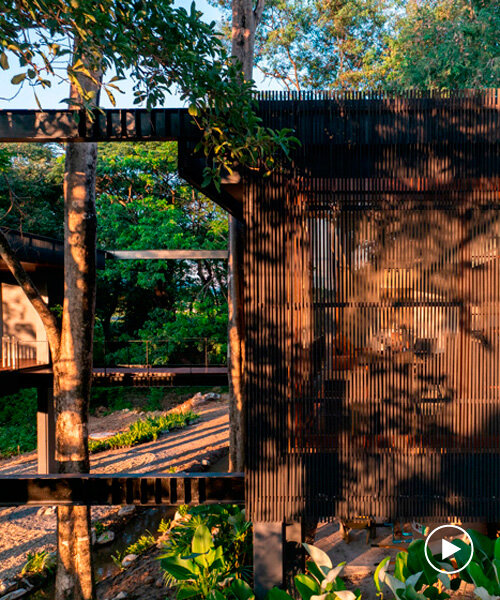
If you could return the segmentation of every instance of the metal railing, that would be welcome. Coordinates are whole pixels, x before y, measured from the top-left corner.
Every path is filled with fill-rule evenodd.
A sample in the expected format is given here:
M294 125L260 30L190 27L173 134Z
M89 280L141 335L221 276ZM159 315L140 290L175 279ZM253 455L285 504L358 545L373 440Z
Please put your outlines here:
M2 336L1 350L2 370L15 370L35 366L49 364L50 360L49 346L47 341L28 340L19 340L13 336Z
M186 338L179 340L157 340L153 339L141 340L108 340L104 341L100 340L94 342L94 367L100 368L127 367L136 367L149 369L154 367L223 366L227 365L227 342L207 337L200 337L196 338Z

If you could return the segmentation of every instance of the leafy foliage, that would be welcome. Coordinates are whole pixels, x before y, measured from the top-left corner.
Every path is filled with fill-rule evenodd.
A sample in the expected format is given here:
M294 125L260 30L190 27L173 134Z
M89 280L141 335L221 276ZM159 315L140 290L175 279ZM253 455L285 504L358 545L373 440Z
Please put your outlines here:
M468 566L460 573L461 578L475 586L474 592L476 596L482 600L497 600L500 596L500 537L493 540L473 530L468 530L468 533L471 537L473 543L474 551L472 559ZM459 567L463 566L467 560L457 558L457 562ZM466 546L465 543L459 540L454 540L455 545ZM458 557L462 553L456 553Z
M36 423L37 401L36 389L25 389L18 393L6 397L0 398L0 457L6 457L25 452L33 451L36 447Z
M138 420L130 425L128 431L122 433L118 433L106 439L100 440L89 440L89 452L94 453L106 450L127 447L131 447L143 443L156 440L160 433L164 433L176 429L183 428L199 417L194 413L190 411L183 413L170 413L164 416L154 417L149 417L144 420Z
M33 553L29 552L27 554L27 560L21 571L21 575L32 574L41 574L46 572L51 573L55 570L56 564L56 557L55 553L46 551L38 551Z
M266 0L261 23L256 31L255 64L267 79L277 80L289 90L332 89L364 89L380 85L379 69L386 46L389 27L393 11L392 3L387 0ZM224 12L226 36L230 36L231 7L223 0L212 0L213 4L220 6Z
M180 93L181 99L190 106L189 112L200 129L201 142L198 148L210 161L206 169L206 182L220 186L221 176L236 165L267 170L275 167L278 155L287 155L293 140L287 131L276 132L263 127L255 112L253 82L242 81L240 70L227 54L215 28L215 23L204 23L193 2L190 11L174 6L171 0L137 0L131 4L115 0L100 0L98 4L90 0L26 0L21 3L10 0L1 0L0 5L0 39L3 50L0 56L0 67L5 70L10 69L9 53L18 59L19 67L11 82L15 85L29 84L33 87L51 87L53 79L72 82L82 98L81 105L90 110L98 104L98 95L90 89L96 85L104 90L113 105L120 80L129 79L134 82L135 103L146 102L148 108L161 104L174 86ZM95 75L103 71L105 81L101 84Z
M155 545L156 541L154 536L151 532L147 531L142 535L133 543L128 546L124 551L116 553L111 557L115 565L122 569L122 562L124 557L131 554L138 556L144 553Z
M219 207L181 181L176 174L177 154L173 143L149 144L107 144L102 146L98 161L98 188L99 246L108 249L128 250L149 248L172 249L192 248L209 249L223 249L227 247L227 217ZM227 281L227 267L224 261L115 261L109 259L104 272L99 274L97 313L101 330L97 332L97 342L103 339L135 339L168 340L170 344L162 349L162 359L168 359L185 338L210 338L219 348L214 348L215 354L224 355L227 325L226 289Z
M311 559L307 561L306 565L308 573L304 574L299 574L295 576L295 586L302 600L316 600L320 598L323 600L361 600L361 594L359 590L352 591L346 590L345 582L339 577L345 565L345 561L334 567L328 555L321 549L313 545L303 544ZM292 597L286 592L277 588L272 588L268 594L265 600L291 600Z
M493 87L500 85L500 53L498 47L498 32L500 28L500 4L494 0L411 0L406 5L406 10L397 22L394 38L391 42L386 64L389 87L394 87L399 89L416 88L424 89L428 88L449 89Z
M390 557L385 558L378 566L374 575L375 585L380 597L382 597L382 582L389 588L396 599L401 600L445 600L451 596L446 590L457 590L460 585L460 578L451 578L445 573L439 572L439 570L454 570L449 560L443 561L432 555L429 549L427 549L427 556L437 569L432 568L427 559L424 540L418 539L409 544L407 552L399 552L396 557L394 574L390 574L388 570ZM440 590L441 586L445 586L445 590Z
M217 599L228 597L244 600L254 596L247 582L250 576L249 566L251 559L251 525L245 518L244 512L237 506L214 505L197 507L181 510L171 524L161 564L167 575L166 580L177 586L177 598L210 598Z
M8 144L0 145L0 221L2 226L59 238L63 237L63 210L62 195L63 173L61 148L56 144L47 145L31 144Z

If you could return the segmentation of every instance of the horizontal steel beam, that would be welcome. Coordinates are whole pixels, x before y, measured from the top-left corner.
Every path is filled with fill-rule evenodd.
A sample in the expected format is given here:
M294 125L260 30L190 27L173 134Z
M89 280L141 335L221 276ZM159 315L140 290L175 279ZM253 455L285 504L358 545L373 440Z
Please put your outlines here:
M184 250L108 250L107 254L116 259L125 260L141 259L150 260L203 260L207 259L224 260L228 258L228 250Z
M137 505L167 505L174 506L184 504L192 505L226 503L243 504L245 500L244 487L244 477L243 473L219 474L174 474L154 473L147 476L126 474L112 475L91 474L87 475L57 475L9 476L0 477L0 506L45 505L88 505L92 506L132 504Z
M56 110L39 111L18 109L20 110L0 110L0 142L52 142L117 141L175 141L183 135L183 139L199 138L199 132L192 124L186 109L156 109L149 111L145 109L109 109L96 112L92 121L84 111Z

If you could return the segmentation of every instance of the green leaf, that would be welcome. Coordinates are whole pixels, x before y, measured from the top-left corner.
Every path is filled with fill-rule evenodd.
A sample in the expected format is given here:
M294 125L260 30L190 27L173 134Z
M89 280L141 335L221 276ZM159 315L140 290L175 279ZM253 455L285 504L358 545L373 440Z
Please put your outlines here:
M194 561L181 558L177 556L166 556L161 559L161 567L175 579L181 581L183 581L191 579L199 573L199 569Z
M246 582L241 579L234 579L229 587L238 600L253 600L255 596L253 591L251 587Z
M384 582L385 576L389 565L390 559L390 555L389 557L384 558L377 567L374 574L374 580L377 591L379 594L382 593L381 582Z
M480 533L474 530L470 529L467 531L472 541L474 548L475 554L479 554L488 558L493 558L494 551L495 547L495 541Z
M191 584L184 584L178 589L177 594L177 600L185 600L199 595L200 591L198 587Z
M401 581L404 582L410 574L410 572L407 566L408 558L408 552L399 552L396 557L395 561L395 565L394 576Z
M197 527L193 536L191 547L193 553L200 554L205 554L213 547L213 543L211 534L209 530L206 526L201 524Z
M495 540L494 551L494 558L500 560L500 537Z
M304 543L302 544L315 563L319 568L326 567L329 571L333 566L331 560L325 552L315 546Z
M11 78L11 82L12 84L17 85L24 81L26 77L26 73L20 73Z
M287 593L287 592L276 587L274 587L265 595L265 600L293 600L292 596Z
M304 574L297 574L294 579L296 587L302 599L303 600L310 600L312 595L319 595L321 590L316 580L312 577L308 575Z

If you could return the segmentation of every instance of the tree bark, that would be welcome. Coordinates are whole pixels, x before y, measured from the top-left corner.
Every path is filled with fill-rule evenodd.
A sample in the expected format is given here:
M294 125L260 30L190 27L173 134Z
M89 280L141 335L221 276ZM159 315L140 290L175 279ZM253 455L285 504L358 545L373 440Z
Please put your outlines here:
M245 439L244 350L243 275L243 266L244 226L238 220L230 216L229 221L228 305L228 370L230 406L230 438L229 471L243 471L245 463L244 451ZM246 81L252 78L254 56L255 32L262 15L265 0L258 0L254 7L253 0L232 0L232 55L241 64L243 77Z
M60 473L89 473L88 435L88 412L92 375L92 352L95 306L95 264L96 242L95 171L97 156L97 144L93 143L68 144L66 153L64 192L65 200L65 291L59 360L54 361L54 395L56 406L56 456ZM89 600L94 597L94 587L91 558L91 541L90 508L85 506L58 507L58 563L56 581L56 600Z

